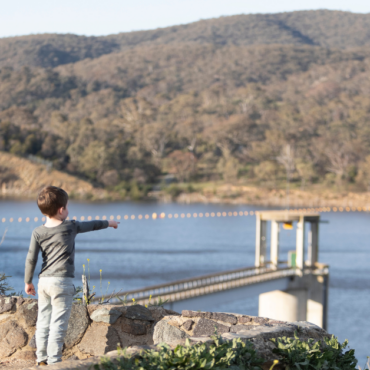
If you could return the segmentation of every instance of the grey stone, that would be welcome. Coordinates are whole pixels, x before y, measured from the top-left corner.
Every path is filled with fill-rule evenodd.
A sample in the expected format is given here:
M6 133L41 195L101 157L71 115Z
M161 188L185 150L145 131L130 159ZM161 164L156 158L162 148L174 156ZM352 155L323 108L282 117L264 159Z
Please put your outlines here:
M224 339L232 341L233 339L237 339L239 338L243 340L252 339L256 336L256 334L252 332L244 331L246 332L232 333L225 333L221 334L221 337Z
M320 327L316 325L309 322L303 321L297 321L295 322L291 322L289 323L290 325L311 330L315 330L317 331L326 333L326 331Z
M132 320L127 318L123 318L121 321L121 327L122 331L133 335L145 335L149 331L151 326L150 322L146 322L141 320Z
M126 354L130 356L131 358L133 357L137 357L141 352L151 350L159 351L159 348L153 345L136 345L126 349Z
M11 311L16 301L16 299L12 297L0 297L0 314L3 313Z
M230 332L235 333L242 331L250 330L256 326L254 325L234 325L230 327Z
M249 316L242 316L238 317L238 323L240 324L244 324L252 322L252 318Z
M73 304L72 306L71 315L69 321L67 332L65 338L65 347L70 348L77 344L82 338L89 324L89 320L86 307L82 305Z
M128 307L126 312L125 313L125 317L130 319L139 320L150 321L154 321L153 317L150 310L147 308L141 305L134 305Z
M5 303L1 305L0 308L0 314L6 312L11 311L13 307L13 303Z
M122 312L118 310L114 309L100 308L93 312L90 318L95 322L102 322L110 324L114 324L117 320L122 314Z
M119 336L118 335L116 329L111 326L101 325L93 323L87 330L82 340L77 346L80 351L86 354L97 356L103 355L108 352L115 350L119 346L121 345Z
M164 318L155 325L154 330L153 337L153 341L155 345L161 343L168 343L180 340L182 340L188 337L188 336L185 332L174 326L170 324L169 323L171 319L172 318Z
M253 322L259 324L259 325L263 325L267 323L268 323L269 319L260 317L254 317L253 320Z
M37 348L36 345L36 340L35 333L32 338L28 344L28 346L35 349Z
M25 321L26 325L26 326L33 327L36 325L38 312L38 305L37 301L33 300L29 300L27 303L27 301L20 306L18 308L17 312L17 316L21 318Z
M283 325L279 326L274 326L270 327L264 326L257 326L252 329L248 331L248 333L254 333L254 336L257 337L259 336L265 339L268 339L273 338L279 336L288 336L293 335L294 331L294 330L291 326L287 325ZM245 334L247 331L242 331L239 333Z
M193 325L194 321L190 319L189 319L185 321L182 326L185 330L190 331Z
M28 337L27 333L14 321L10 321L4 323L0 325L0 358L9 356L14 353L18 349L24 347L27 343Z
M18 306L22 305L25 301L25 299L23 297L19 296L16 296L12 297L14 300L14 304L15 302L16 306Z
M284 324L288 323L286 321L272 320L270 318L269 323L269 324L276 325L280 324Z
M211 320L203 318L201 318L196 324L193 331L193 335L196 336L201 336L205 335L207 336L215 334L216 331L218 335L227 332L229 332L229 326L227 326L223 325Z
M198 343L202 343L213 344L214 342L215 341L211 338L207 336L202 336L204 337L191 337L189 338L191 342Z
M236 317L233 315L222 313L212 313L211 318L214 320L220 321L232 324L235 325L238 321L237 317Z
M155 306L154 306L147 307L151 313L152 317L153 317L154 321L160 321L164 316L168 316L168 314L164 308L163 307Z
M185 317L197 317L198 312L190 310L183 310L182 312L182 316Z
M185 317L196 317L203 318L212 319L212 312L203 312L199 311L183 310L182 312L182 316Z
M169 309L165 309L167 317L168 315L177 316L181 316L181 314L175 311Z

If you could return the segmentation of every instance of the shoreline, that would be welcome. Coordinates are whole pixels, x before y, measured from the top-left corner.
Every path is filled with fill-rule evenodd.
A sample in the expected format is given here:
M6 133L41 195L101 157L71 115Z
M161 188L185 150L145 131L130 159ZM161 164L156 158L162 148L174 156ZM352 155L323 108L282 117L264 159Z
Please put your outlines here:
M75 193L70 199L78 203L123 203L128 202L149 203L154 203L205 204L213 204L248 205L270 207L288 208L286 193L284 189L269 189L238 185L225 184L221 185L206 185L200 184L199 189L195 189L191 192L182 191L178 196L174 197L165 190L150 191L147 197L139 200L132 200L128 198L122 198L116 193L103 190L105 195L94 199L81 191L77 197ZM289 195L289 208L316 207L349 207L353 209L363 208L370 209L370 192L354 192L350 191L336 192L328 190L319 191L311 190L312 191L292 189ZM8 189L7 194L0 194L0 201L17 201L22 202L35 201L37 194L24 194L21 196L19 191L12 192Z

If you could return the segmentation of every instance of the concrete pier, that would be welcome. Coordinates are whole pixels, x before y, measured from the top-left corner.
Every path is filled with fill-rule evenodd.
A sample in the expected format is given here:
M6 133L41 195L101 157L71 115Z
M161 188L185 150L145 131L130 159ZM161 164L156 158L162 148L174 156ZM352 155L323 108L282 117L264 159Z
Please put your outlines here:
M318 230L320 215L285 211L267 211L265 212L257 212L256 239L256 267L264 266L266 262L266 236L267 222L270 221L271 227L270 260L273 267L277 268L281 262L279 258L279 235L280 227L286 225L291 229L296 222L296 241L295 260L287 262L297 271L296 276L292 277L288 285L287 289L268 292L259 295L259 316L267 317L285 321L308 321L326 329L327 325L328 295L328 275L317 275L316 269L320 266L318 262ZM307 247L305 241L305 223L310 223Z

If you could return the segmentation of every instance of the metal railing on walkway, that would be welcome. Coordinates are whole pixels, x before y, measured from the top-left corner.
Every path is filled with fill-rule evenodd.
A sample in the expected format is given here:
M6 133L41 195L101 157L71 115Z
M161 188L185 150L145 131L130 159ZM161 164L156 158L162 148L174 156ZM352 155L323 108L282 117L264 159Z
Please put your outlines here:
M245 268L191 278L145 288L123 292L113 296L113 301L117 297L124 297L127 302L133 302L144 305L149 303L149 299L152 302L159 298L163 301L173 302L231 289L263 282L310 273L325 275L329 273L328 266L321 264L314 269L305 269L303 271L287 266L287 262L281 262L279 268L274 268L269 261L266 266ZM103 297L96 297L92 301L99 301Z

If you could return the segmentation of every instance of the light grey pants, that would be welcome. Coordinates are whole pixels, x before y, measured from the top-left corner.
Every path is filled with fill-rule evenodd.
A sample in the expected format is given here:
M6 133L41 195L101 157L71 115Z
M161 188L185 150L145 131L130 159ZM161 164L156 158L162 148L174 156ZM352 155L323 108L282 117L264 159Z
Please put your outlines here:
M38 362L46 361L50 364L60 362L62 357L62 352L64 341L68 326L75 290L72 278L48 277L40 277L38 285L38 316L36 328L36 341L37 351L36 353Z

